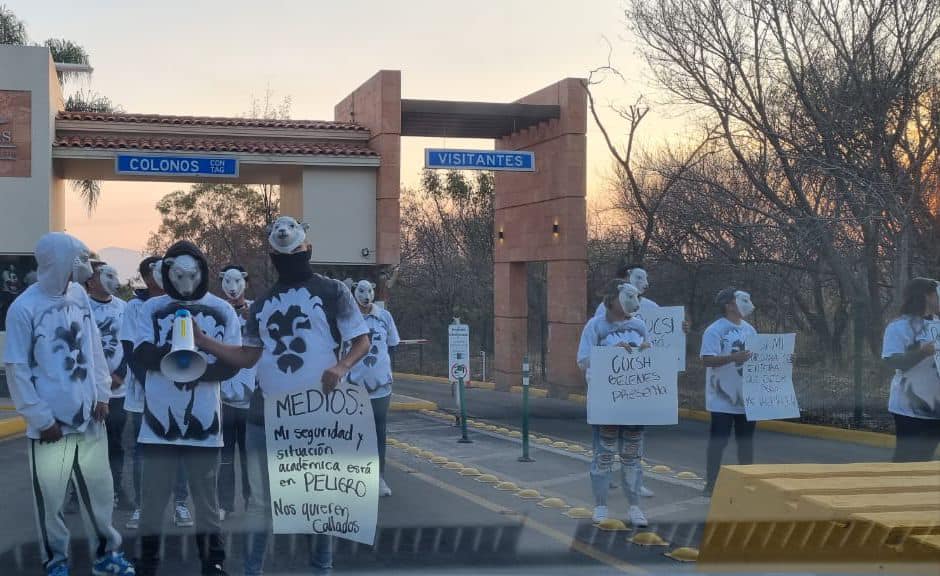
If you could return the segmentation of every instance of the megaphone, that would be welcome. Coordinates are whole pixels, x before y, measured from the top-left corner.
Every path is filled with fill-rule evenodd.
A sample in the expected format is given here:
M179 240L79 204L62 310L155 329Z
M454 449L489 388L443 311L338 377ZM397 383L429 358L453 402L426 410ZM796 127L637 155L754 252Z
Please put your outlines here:
M160 362L160 372L168 379L174 382L192 382L198 380L206 371L208 362L204 354L196 349L194 338L194 329L198 329L194 324L192 316L188 310L180 309L175 314L172 335L172 349Z

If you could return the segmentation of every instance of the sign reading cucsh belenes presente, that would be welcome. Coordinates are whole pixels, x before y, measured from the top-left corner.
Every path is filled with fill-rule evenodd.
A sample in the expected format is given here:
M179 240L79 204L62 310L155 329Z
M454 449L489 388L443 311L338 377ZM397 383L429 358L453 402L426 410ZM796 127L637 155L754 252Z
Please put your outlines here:
M455 323L450 325L448 330L449 338L449 352L448 373L455 400L460 403L458 388L459 379L463 379L464 386L470 385L470 356L469 325L459 323L459 319L455 319Z
M375 426L369 396L364 389L345 381L329 394L324 395L318 383L295 391L265 398L265 420L268 469L274 534L327 534L371 545L375 539L378 506L379 468Z

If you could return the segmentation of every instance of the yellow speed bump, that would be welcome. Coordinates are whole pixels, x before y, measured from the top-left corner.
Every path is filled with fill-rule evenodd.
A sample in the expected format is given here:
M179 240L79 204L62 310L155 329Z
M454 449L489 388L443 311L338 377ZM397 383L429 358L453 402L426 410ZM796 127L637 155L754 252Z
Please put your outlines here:
M443 467L448 470L461 470L465 467L463 465L457 462L447 462Z
M443 456L433 456L430 460L432 463L437 464L444 464L448 462L447 458Z
M523 437L521 432L516 430L513 430L509 432L509 436L513 438L519 438Z
M397 448L402 449L400 450L407 451L410 447L411 449L411 445L403 442L399 442L397 446Z
M516 484L512 482L504 481L505 482L500 482L496 484L495 489L502 491L508 491L515 492L519 490L519 488Z
M392 438L387 438L386 443L387 446L398 447L401 443L397 440Z
M495 475L489 474L482 474L476 478L478 482L486 484L495 484L500 481L498 479Z
M531 489L526 489L518 492L516 495L521 498L527 500L533 500L542 498L541 494L537 490Z
M657 465L652 467L651 471L655 473L668 473L672 472L672 470L669 466L663 465Z
M596 524L597 528L604 531L624 531L629 530L623 521L618 519L608 518Z
M533 439L535 443L546 445L551 445L553 442L553 440L549 438L545 437L534 437Z
M569 444L565 442L561 441L556 441L550 445L554 448L563 449L567 449L569 448Z
M574 507L576 508L571 508L564 513L564 515L570 518L575 519L585 519L593 517L591 511L586 508L580 507Z
M415 455L419 455L423 450L420 448L416 446L409 446L405 451L410 454Z
M475 468L468 467L464 468L458 472L460 476L475 477L483 475L479 470Z
M511 431L507 428L503 427L496 427L495 432L502 434L509 434L510 432Z
M538 503L539 507L551 509L563 509L568 507L567 503L563 499L555 497L545 498L545 499Z
M693 472L688 471L684 471L677 474L676 473L676 477L680 479L695 480L699 479L699 476Z
M688 547L680 547L670 552L666 552L664 555L680 562L697 562L699 555L699 549Z
M499 428L497 426L490 424L482 424L481 428L488 431L495 431Z
M422 450L416 454L422 458L429 459L430 459L434 456L433 452L426 450Z
M667 546L670 544L662 539L659 535L654 532L640 532L627 539L628 542L643 546Z

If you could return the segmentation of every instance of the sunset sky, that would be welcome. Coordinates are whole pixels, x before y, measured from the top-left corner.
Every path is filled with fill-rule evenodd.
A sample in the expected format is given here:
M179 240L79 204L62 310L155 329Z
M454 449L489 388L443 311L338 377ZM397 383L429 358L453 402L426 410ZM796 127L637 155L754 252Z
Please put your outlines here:
M126 112L222 116L245 115L253 96L262 97L269 88L278 99L287 96L292 99L291 118L332 119L333 105L379 69L402 70L402 97L507 102L568 76L585 77L589 70L607 62L607 38L614 49L613 61L628 80L611 79L597 91L599 103L631 104L642 93L656 102L663 99L652 90L647 72L625 27L621 0L498 0L473 2L421 1L220 1L164 0L160 2L4 0L26 24L33 42L57 36L78 42L88 50L95 70L90 81L70 83L66 90L90 89L109 97ZM89 218L75 193L69 193L66 227L96 249L112 246L141 250L159 221L153 206L163 194L182 186L150 183L106 182L99 209ZM492 142L408 138L402 140L402 182L407 186L417 182L425 146L492 148ZM612 162L594 123L588 125L588 192L593 201L599 198ZM681 135L686 128L681 119L671 117L668 106L660 106L651 114L645 133L647 143ZM624 132L611 111L604 111L616 133Z

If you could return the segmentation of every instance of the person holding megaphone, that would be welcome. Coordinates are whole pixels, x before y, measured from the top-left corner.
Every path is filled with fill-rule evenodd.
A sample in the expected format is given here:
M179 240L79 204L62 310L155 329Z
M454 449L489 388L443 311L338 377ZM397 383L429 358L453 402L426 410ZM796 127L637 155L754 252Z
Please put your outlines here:
M137 573L150 576L157 572L164 510L176 481L177 463L181 458L188 476L195 512L197 544L202 562L202 575L223 576L225 553L218 508L217 475L222 440L220 383L234 376L238 369L225 362L208 356L197 350L194 339L197 331L224 343L238 346L242 343L239 319L233 307L222 299L208 292L209 273L206 257L195 245L182 240L170 247L163 258L160 273L166 294L146 300L139 312L135 339L134 360L145 370L143 422L138 440L143 446L143 483L140 525L141 533L141 556Z

